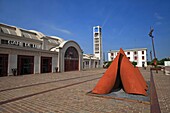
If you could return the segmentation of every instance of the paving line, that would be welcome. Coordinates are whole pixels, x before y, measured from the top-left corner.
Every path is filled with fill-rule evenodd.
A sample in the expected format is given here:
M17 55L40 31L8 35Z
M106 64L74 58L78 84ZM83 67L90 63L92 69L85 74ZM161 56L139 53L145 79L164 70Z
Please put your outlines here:
M56 82L48 84L45 84L40 86L40 85L29 87L23 88L21 89L11 90L3 92L0 93L0 102L3 101L8 100L19 97L26 95L28 95L44 91L49 90L54 88L63 86L68 84L68 83L72 84L70 83L75 83L80 81L85 80L96 77L100 76L101 75L96 75L96 73L94 77L94 74L91 74L91 76L87 75L85 79L85 77L76 77L76 79L72 79L66 80L64 78L64 80L60 82ZM61 82L65 83L60 85ZM68 82L66 81L71 81L69 82ZM57 84L59 85L54 85ZM21 93L24 92L26 93ZM70 82L72 81L74 82ZM49 86L50 84L50 88Z
M47 113L47 110L42 107L41 108L36 106L33 106L36 104L31 104L24 102L16 101L18 102L13 103L17 105L18 103L18 106L25 110L26 110L27 113L27 109L30 109L34 111L34 112L43 113L45 110ZM50 112L49 110L48 112Z
M5 113L7 112L10 113L19 113L19 111L18 110L13 108L9 105L9 104L4 106L2 105L3 108L5 108Z
M151 67L150 74L150 79L151 83L150 87L152 88L150 88L151 90L150 94L151 98L150 96L151 100L150 98L151 102L151 106L150 107L151 113L161 113L161 112L158 99L156 90L153 76L152 69Z
M7 108L5 107L7 106L0 106L0 113L15 113L11 111Z
M71 84L59 87L47 90L36 93L23 96L18 97L3 101L0 102L0 106L1 105L13 102L19 100L30 97L41 94L50 92L56 90L65 88L80 84L91 81L96 80L102 77L98 77L96 78L95 78L83 81Z
M43 111L48 112L52 111L51 110L51 108L49 111L47 105L49 104L44 105L44 101L43 104L41 101L38 105L36 100L36 103L34 102L35 103L25 100L21 102L19 101L15 103L22 103L22 105L23 105L27 106L25 105L30 106L35 108L39 108L38 109L42 111L40 112L45 112Z
M96 73L98 74L93 74L89 75L76 77L70 78L59 80L52 81L39 83L35 84L28 85L22 86L11 88L4 89L0 90L0 92L3 92L11 90L23 88L28 87L40 85L52 83L57 82L71 80L81 78L92 76L94 76L100 74L104 74L102 73Z
M36 105L37 106L38 105L42 107L46 106L44 107L48 109L49 109L48 106L50 106L51 113L52 112L62 112L60 111L64 112L75 113L80 110L80 108L73 106L70 104L71 105L66 104L68 105L64 104L59 104L52 101L44 102L43 103L40 101L36 101L38 100L34 101L37 102L32 104L32 105ZM28 103L31 104L30 101L24 100L24 103Z
M69 111L69 112L75 113L77 111L80 110L77 107L73 106L71 104L68 105L68 103L65 104L65 103L64 104L59 104L52 101L49 101L46 103L43 102L43 105L52 107L53 110L54 112L55 110L59 110L59 107L61 110L64 110L64 111ZM37 104L39 105L39 104L42 104L40 101ZM69 106L69 107L68 107ZM51 109L51 108L50 109Z
M14 96L13 93L9 92L11 93L0 93L0 98L1 102L2 100L6 100L6 99Z
M20 108L22 107L16 104L12 103L12 104L5 105L7 106L14 110L17 110L18 113L25 113L27 108L24 109ZM28 113L28 110L27 111Z

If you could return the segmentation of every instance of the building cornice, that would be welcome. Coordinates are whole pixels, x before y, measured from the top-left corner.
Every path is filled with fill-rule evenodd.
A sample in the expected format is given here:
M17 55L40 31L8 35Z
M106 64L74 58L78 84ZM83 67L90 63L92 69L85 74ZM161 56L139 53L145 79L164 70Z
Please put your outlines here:
M1 43L0 48L8 49L17 50L27 51L34 52L38 52L49 53L53 53L54 55L54 53L58 54L58 52L54 51L45 50L39 49L30 48L24 47L15 46L11 46L7 45L9 46L3 45Z
M138 51L141 50L139 51L143 50L147 50L147 48L136 48L132 49L125 49L124 52L131 51ZM112 50L108 51L108 53L115 52L119 52L119 50Z
M2 33L0 31L0 36L9 37L10 38L23 40L26 41L24 40L32 42L34 41L35 42L43 42L40 40L32 39L23 37L21 36L14 35Z

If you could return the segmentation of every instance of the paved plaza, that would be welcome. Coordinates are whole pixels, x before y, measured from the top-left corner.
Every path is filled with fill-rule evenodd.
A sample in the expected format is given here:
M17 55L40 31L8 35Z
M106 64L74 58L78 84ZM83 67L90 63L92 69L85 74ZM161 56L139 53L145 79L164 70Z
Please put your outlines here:
M97 82L106 70L107 69L96 69L92 70L76 71L60 73L37 74L31 75L18 76L0 77L0 112L5 113L125 113L150 113L150 105L148 104L124 100L120 100L108 98L103 98L92 96L87 95L86 93L92 90L95 86ZM157 73L153 72L156 89L158 96L159 103L162 113L170 113L170 75L165 75L161 72ZM140 70L144 77L146 81L150 81L150 72L149 67L145 70L141 68Z

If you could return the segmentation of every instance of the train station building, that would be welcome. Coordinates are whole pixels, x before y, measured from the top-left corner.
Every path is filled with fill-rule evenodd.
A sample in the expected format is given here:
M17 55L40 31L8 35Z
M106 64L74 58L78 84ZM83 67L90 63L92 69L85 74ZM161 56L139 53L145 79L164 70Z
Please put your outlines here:
M65 40L61 38L54 36L47 36L40 32L32 30L27 30L13 26L8 25L4 24L0 24L0 76L6 76L15 74L20 75L30 74L43 73L61 72L70 71L82 70L83 66L83 52L81 48L78 43L72 40Z

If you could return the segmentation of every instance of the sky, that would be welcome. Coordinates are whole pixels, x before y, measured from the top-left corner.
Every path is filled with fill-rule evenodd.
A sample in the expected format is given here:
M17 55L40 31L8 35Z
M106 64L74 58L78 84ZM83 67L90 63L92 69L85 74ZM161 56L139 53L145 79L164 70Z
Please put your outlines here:
M117 50L121 48L125 49L142 48L148 48L148 60L150 60L150 56L149 52L152 51L152 44L151 39L148 34L150 30L150 26L154 28L153 34L156 53L156 57L159 59L170 57L170 0L0 0L0 23L11 25L30 30L36 30L48 36L57 36L62 38L65 40L74 40L79 44L85 54L93 54L93 31L92 33L93 26L98 26L98 25L102 27L102 39L103 51L106 55L109 50Z

